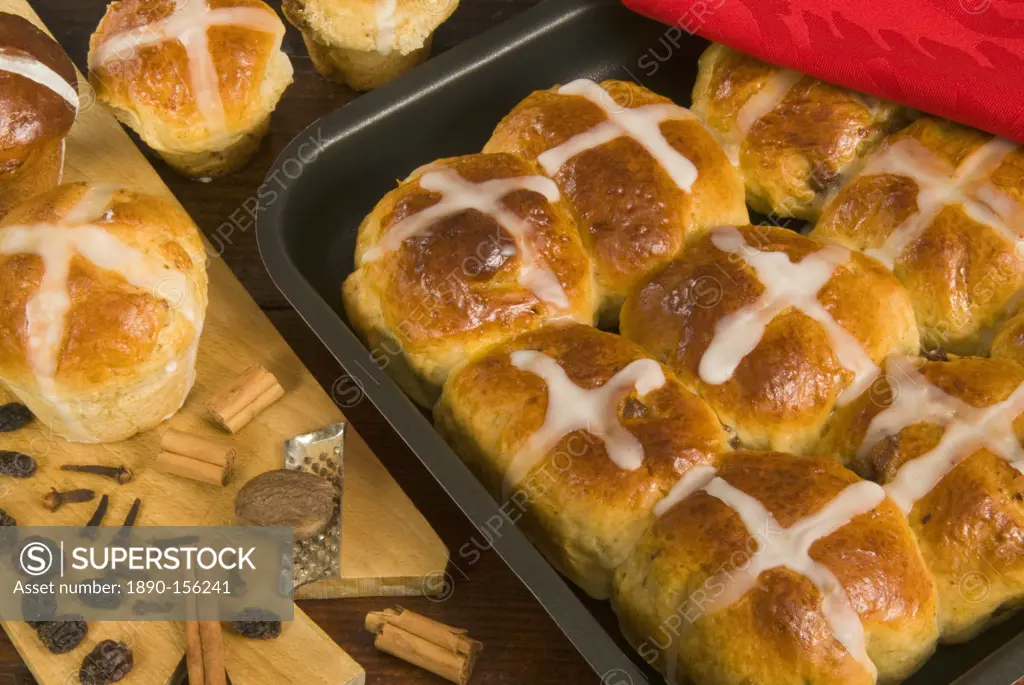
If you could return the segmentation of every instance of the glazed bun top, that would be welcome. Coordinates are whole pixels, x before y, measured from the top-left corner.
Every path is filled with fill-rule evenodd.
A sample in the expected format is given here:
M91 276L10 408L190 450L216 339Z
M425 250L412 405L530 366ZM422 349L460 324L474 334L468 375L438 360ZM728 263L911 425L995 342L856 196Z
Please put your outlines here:
M602 321L613 325L626 292L637 280L677 255L691 236L718 224L744 223L748 220L740 177L714 139L688 110L632 82L608 81L598 84L583 78L566 85L532 93L504 118L485 147L485 152L512 152L535 161L556 181L579 218L584 243L593 256L602 302Z
M308 30L325 39L332 45L355 51L375 51L386 55L394 50L406 55L423 47L431 35L457 8L459 0L347 0L343 2L336 0L284 0L282 7L289 20L301 30Z
M869 253L887 265L911 293L925 348L961 354L986 355L994 328L999 325L1024 282L1024 269L1018 247L1024 233L1024 147L942 119L924 118L886 139L881 147L867 159L864 168L828 203L811 235Z
M285 30L283 22L269 6L258 0L121 0L110 4L90 42L89 64L91 81L100 99L116 108L146 140L159 149L175 150L212 145L211 141L225 140L225 146L241 131L249 131L271 111L291 78L291 65L280 49Z
M0 172L4 171L4 163L23 157L29 148L43 141L64 138L74 122L78 110L77 77L73 64L62 48L50 37L27 20L19 16L0 12Z
M763 226L720 227L697 239L685 253L646 280L628 298L622 310L621 332L653 353L712 405L725 425L732 427L742 445L803 453L814 445L829 414L839 400L856 397L880 373L876 365L891 353L917 354L919 339L908 295L892 275L877 261L837 245L830 246L785 229Z
M54 403L67 396L102 388L106 392L134 385L141 377L192 352L203 325L207 300L204 246L198 231L186 214L166 200L122 190L69 183L17 207L0 221L0 378L13 387L28 389Z
M725 434L710 407L679 384L678 379L636 345L616 335L575 323L547 326L491 348L459 367L450 377L438 407L450 413L460 430L476 438L476 450L491 457L489 490L503 498L528 480L533 470L545 465L563 472L553 477L560 485L597 507L650 509L665 499L688 467L714 462L715 455L727 448Z
M566 316L590 323L593 316L590 264L581 246L572 216L565 206L556 185L521 158L506 154L479 154L440 160L416 170L397 189L386 195L360 227L355 264L379 295L383 315L412 350L467 332L480 337L492 328L506 337L550 317ZM429 308L429 315L417 316L415 312Z
M887 133L908 122L906 109L760 61L721 44L712 44L700 58L698 77L693 93L692 109L722 142L733 163L739 167L746 181L748 203L757 212L815 220L827 195L839 185L843 175Z

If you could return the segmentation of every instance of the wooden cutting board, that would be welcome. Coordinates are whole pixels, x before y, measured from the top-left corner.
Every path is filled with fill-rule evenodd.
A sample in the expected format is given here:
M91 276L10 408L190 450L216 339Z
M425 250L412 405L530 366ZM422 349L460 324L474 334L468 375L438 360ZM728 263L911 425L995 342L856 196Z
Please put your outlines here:
M40 465L36 476L23 482L0 478L3 507L23 525L81 525L90 517L95 504L70 505L53 514L41 507L41 497L52 487L91 487L112 497L106 523L120 525L135 496L143 499L139 525L231 525L234 495L251 476L283 466L283 442L289 438L344 419L339 409L302 364L221 259L209 262L210 302L200 347L196 385L182 410L161 427L118 444L103 445L68 444L38 424L0 438L0 448L32 453ZM435 580L448 564L448 550L355 431L350 429L345 449L341 578L301 588L299 598L418 594L439 590ZM295 619L274 642L256 642L227 637L229 672L237 685L303 681L304 685L363 683L364 672L297 607ZM21 623L2 624L41 685L63 685L69 673L76 672L85 653L101 638L119 639L134 644L136 667L125 683L158 684L168 680L183 655L183 633L174 623L91 623L88 641L68 655L54 656L43 649L31 628ZM83 96L83 108L68 140L64 180L114 184L171 198L169 190L110 113ZM235 475L223 489L156 472L152 467L161 431L168 426L213 438L230 439L238 453ZM233 437L222 432L205 418L203 408L208 398L253 363L260 363L276 375L288 394ZM102 479L58 471L64 463L126 464L135 474L135 481L122 487ZM21 15L42 26L40 19L24 0L0 0L0 10ZM84 64L84 55L71 56Z

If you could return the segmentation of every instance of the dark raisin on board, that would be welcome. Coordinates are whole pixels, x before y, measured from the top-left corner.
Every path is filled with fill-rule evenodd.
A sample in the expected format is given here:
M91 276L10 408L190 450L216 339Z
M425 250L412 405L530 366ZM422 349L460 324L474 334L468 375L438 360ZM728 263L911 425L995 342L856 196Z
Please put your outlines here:
M35 474L36 470L36 461L30 456L21 452L9 451L0 451L0 475L18 478L28 478Z
M11 550L17 540L18 534L16 520L5 511L0 508L0 553L5 553Z
M32 421L34 417L31 411L25 405L18 403L11 403L0 405L0 433L11 432L19 430Z
M60 559L61 549L55 541L38 535L32 535L21 540L13 546L10 558L10 562L15 572L28 577L34 577L36 581L42 581L58 573L61 567ZM45 546L49 551L49 556L42 550L34 550L26 558L23 565L22 552L29 546L36 547ZM48 568L42 568L40 564L48 564Z
M175 606L175 602L170 600L166 601L152 601L140 599L135 602L132 607L132 613L139 616L151 614L166 614L173 610Z
M79 678L82 685L108 685L120 681L132 670L134 663L132 651L125 643L108 640L102 640L85 658L79 673Z
M35 626L40 640L51 653L62 654L72 651L84 640L88 632L88 624L81 617L73 616L64 616L51 621L40 622Z
M87 579L79 584L78 599L86 606L99 609L116 609L121 605L123 597L118 580L110 575ZM101 591L107 586L112 586L113 592Z
M55 594L32 594L22 596L22 615L26 622L32 627L38 629L41 624L45 622L54 620L57 614L57 600Z
M240 635L245 638L267 640L274 639L280 636L282 627L278 616L269 611L258 608L250 607L238 613L232 621L232 627Z

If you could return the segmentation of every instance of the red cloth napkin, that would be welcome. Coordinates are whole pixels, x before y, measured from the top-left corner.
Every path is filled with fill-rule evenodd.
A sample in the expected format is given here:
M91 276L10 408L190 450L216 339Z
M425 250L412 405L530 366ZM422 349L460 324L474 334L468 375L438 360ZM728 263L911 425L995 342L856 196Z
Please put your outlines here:
M1024 0L622 0L635 11L774 63L837 84L898 102L1024 143Z

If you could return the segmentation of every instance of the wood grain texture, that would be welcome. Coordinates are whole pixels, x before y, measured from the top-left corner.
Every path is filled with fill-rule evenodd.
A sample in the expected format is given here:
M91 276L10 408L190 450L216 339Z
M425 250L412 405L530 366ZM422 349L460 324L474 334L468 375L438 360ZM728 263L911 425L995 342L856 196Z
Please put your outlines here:
M595 684L599 681L558 628L496 554L487 547L466 518L368 400L356 396L344 405L345 414L390 473L424 514L453 553L447 577L433 577L430 582L448 587L442 597L389 599L353 597L340 601L303 601L298 604L331 637L365 668L370 682L381 685L444 685L440 679L373 648L373 637L362 629L366 613L399 603L429 617L467 629L486 646L473 678L473 685L508 685L522 683ZM311 122L350 101L356 94L321 79L312 67L298 32L289 27L284 47L295 65L295 80L274 116L270 134L253 163L241 172L206 185L194 182L175 174L151 151L143 148L143 153L211 241L223 245L223 259L325 390L348 387L345 372L277 290L264 269L256 243L251 213L245 208L279 152ZM89 37L106 8L102 0L32 0L35 7L79 67L84 67ZM463 0L455 15L437 31L433 51L435 55L467 40L532 6L538 0ZM33 685L34 679L7 638L0 633L0 685ZM270 4L280 11L280 0L270 0Z

